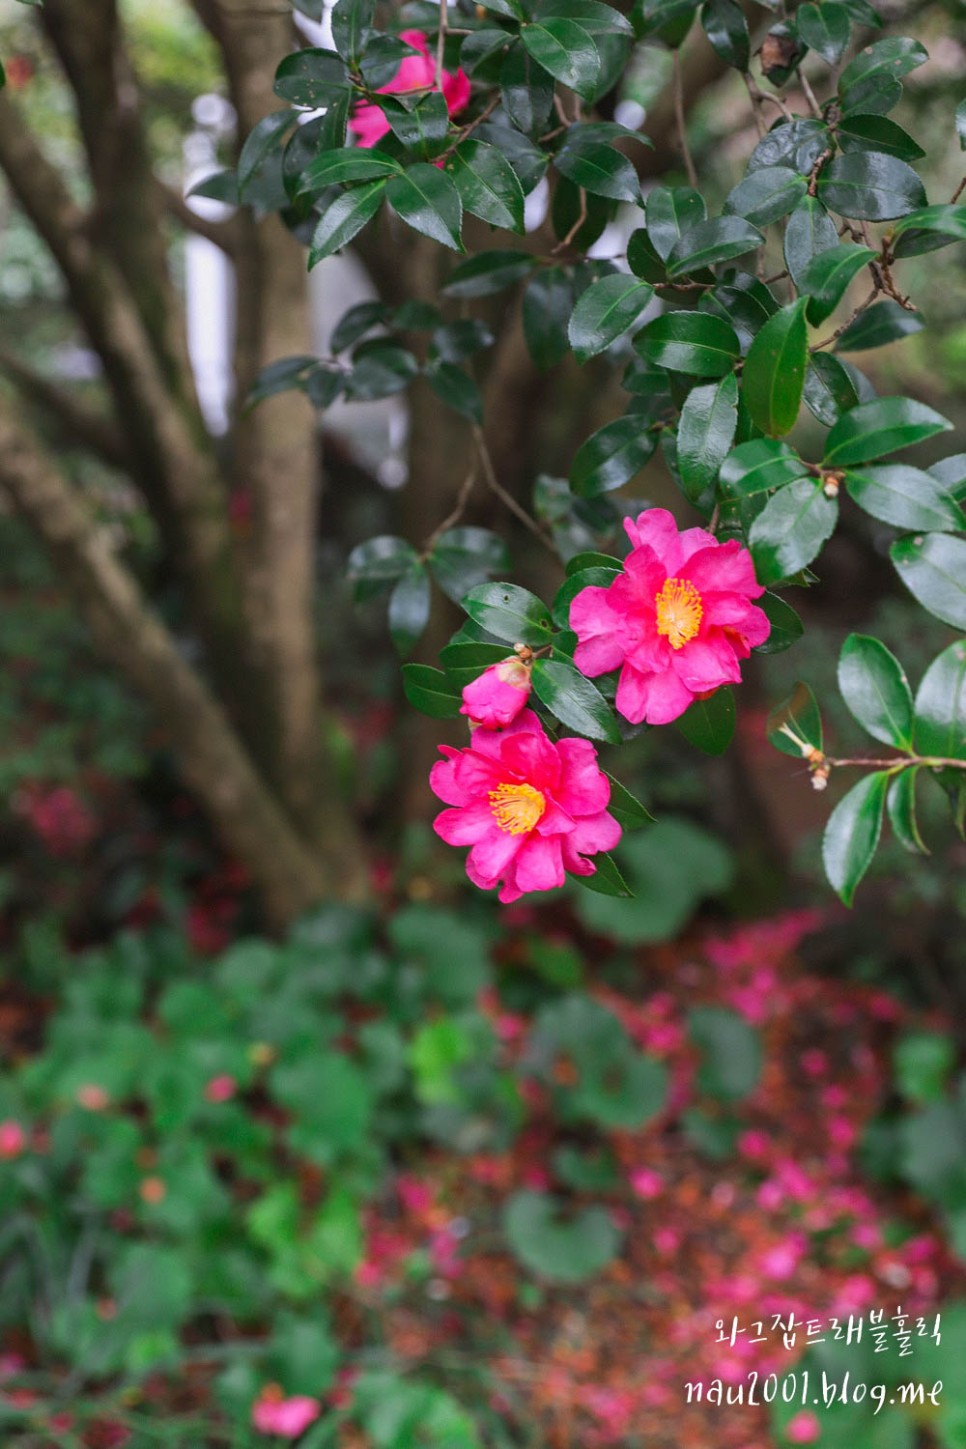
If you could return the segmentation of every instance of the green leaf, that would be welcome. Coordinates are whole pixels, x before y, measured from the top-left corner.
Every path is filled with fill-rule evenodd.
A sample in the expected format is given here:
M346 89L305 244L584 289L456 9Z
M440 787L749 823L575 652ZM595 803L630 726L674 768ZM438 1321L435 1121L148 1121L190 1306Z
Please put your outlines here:
M808 476L806 466L798 454L785 443L772 439L755 439L737 446L725 459L720 470L720 484L726 497L739 498L765 493Z
M403 147L415 153L424 161L430 160L444 148L449 130L449 115L446 101L441 93L434 91L424 96L415 104L398 99L391 95L379 96L378 103L395 136Z
M900 538L891 546L890 555L903 583L924 608L956 629L966 630L966 540L944 533L932 532Z
M355 547L348 557L346 568L348 577L355 587L354 592L357 600L367 598L396 582L414 566L418 560L416 552L406 540L395 536L377 536Z
M843 468L870 462L950 429L952 424L932 409L917 401L902 397L875 398L850 410L835 425L826 439L824 463L827 467Z
M749 159L748 170L753 171L764 167L785 166L801 176L809 177L818 159L830 146L830 134L827 126L823 121L815 119L799 119L790 121L779 120L758 143Z
M644 805L614 777L608 774L611 790L608 810L626 830L636 830L647 824L654 823L654 818Z
M258 375L249 392L244 405L249 408L262 401L281 392L295 388L302 388L309 373L320 364L315 356L303 355L280 359L264 368Z
M532 359L540 371L545 371L560 361L569 351L568 324L576 300L572 275L566 268L555 266L540 271L532 277L524 295L522 314L524 336Z
M373 300L356 304L348 309L341 317L332 332L329 344L330 350L333 354L341 353L352 346L369 332L387 323L390 315L388 307L382 302Z
M808 269L815 258L831 252L838 244L838 235L835 226L821 202L814 197L805 195L789 217L786 228L783 248L786 265L797 290L801 292L807 290L804 286L804 279ZM807 316L812 320L810 309Z
M774 708L769 714L766 727L768 741L779 751L798 759L803 758L813 751L823 752L823 732L820 712L813 692L808 685L798 682L789 697Z
M346 396L352 400L365 401L391 396L404 390L418 373L418 365L413 354L399 344L389 339L375 338L362 343L354 351L352 357L352 371L345 385Z
M869 867L880 837L884 802L890 779L888 771L877 771L867 776L849 790L833 811L823 835L822 854L827 878L846 906L851 906L856 888Z
M349 65L357 64L367 47L372 25L374 10L374 0L338 0L331 10L331 23L333 42L340 57Z
M764 596L757 601L757 607L761 608L771 622L771 631L763 644L757 646L754 652L765 654L782 652L800 639L805 631L800 617L782 597L767 591Z
M779 310L779 304L765 285L749 273L737 273L724 284L720 284L704 295L699 303L699 311L713 312L722 317L732 326L738 336L742 352L746 352L764 323Z
M914 746L921 756L966 760L966 641L959 640L948 647L929 665L917 692L915 702Z
M959 137L961 150L966 150L966 98L957 105L955 116L956 129Z
M797 420L801 400L808 354L807 329L805 318L806 299L799 299L777 313L766 322L749 349L742 377L742 395L753 420L765 433L775 436L789 432Z
M334 51L316 48L304 48L294 52L283 59L276 70L274 88L275 95L296 105L316 109L337 103L350 86L345 64Z
M853 716L873 738L906 751L912 750L913 700L906 675L895 656L878 639L853 633L844 641L838 663L838 685L846 704Z
M861 472L847 471L845 480L848 493L860 507L873 516L902 529L954 532L966 529L966 520L961 509L944 486L928 473L907 465L884 465L865 469Z
M633 413L605 425L587 439L578 450L570 470L570 487L579 497L592 498L621 487L632 479L650 459L656 448L656 434L648 429L646 421Z
M695 387L690 392L681 411L677 437L677 461L683 491L690 502L697 504L712 491L721 465L731 449L737 425L738 386L735 374L729 373L718 382Z
M517 585L506 583L488 583L476 587L461 601L461 605L469 616L496 638L514 644L518 642L537 648L551 642L550 611L537 597Z
M434 327L428 355L430 362L441 361L452 363L462 362L476 353L491 346L495 340L493 334L483 319L466 317Z
M704 199L697 191L686 187L670 188L658 185L647 194L645 209L647 236L661 260L666 261L682 232L705 220L706 210Z
M544 1193L524 1190L510 1197L503 1210L503 1227L511 1250L525 1268L552 1283L574 1284L594 1276L614 1258L620 1246L620 1234L607 1210L599 1206L583 1208L568 1219L561 1218L561 1205L558 1200Z
M698 9L698 0L641 0L639 11L638 37L655 37L671 49L679 47L690 29Z
M569 342L580 364L603 351L637 322L653 297L653 287L621 272L598 278L579 298L568 325Z
M553 76L585 99L593 99L600 71L600 54L592 37L578 24L568 19L550 17L536 24L525 24L521 30L521 37L524 45L536 61Z
M748 69L750 54L750 39L747 21L741 6L734 0L705 0L700 12L701 22L710 43L718 56L728 65L742 72Z
M633 897L633 893L627 884L612 856L607 852L599 852L592 858L596 868L592 874L573 878L576 884L595 893L616 898L629 899Z
M557 170L577 186L594 195L616 200L639 204L641 199L640 181L632 164L628 158L608 144L597 141L571 141L571 137L584 128L574 127L553 160Z
M677 728L687 740L705 753L718 756L726 751L733 737L736 721L736 713L733 690L725 686L718 689L707 699L697 699L676 722Z
M371 89L376 89L389 83L395 77L404 58L420 54L417 50L396 36L375 30L370 36L365 55L360 61L359 68L364 82Z
M755 225L740 216L722 216L698 223L682 232L669 253L667 260L668 275L673 278L691 274L700 270L743 255L763 244L764 239Z
M512 45L505 58L500 73L501 94L504 108L512 125L527 135L538 136L546 129L553 109L554 77L518 42ZM507 33L503 32L504 41L508 39Z
M495 146L470 138L461 143L447 162L447 170L456 185L465 210L491 224L520 234L524 233L524 194L518 178L502 154Z
M618 744L622 737L613 710L595 686L571 664L561 659L538 658L533 662L532 681L534 693L561 723L588 738Z
M346 191L327 207L319 222L310 244L308 263L310 269L320 261L346 246L376 213L381 206L387 185L383 180L375 180Z
M808 262L796 283L800 290L808 295L807 318L814 325L818 325L829 317L841 300L851 282L877 254L870 248L849 243L841 243L819 253Z
M750 1094L758 1084L761 1074L763 1056L760 1034L737 1012L721 1006L698 1006L688 1013L689 1035L702 1053L697 1078L698 1089L719 1100L737 1100Z
M871 77L886 76L896 81L928 61L928 53L922 44L910 37L891 37L864 47L843 71L839 79L839 92L845 99L851 90L861 82L867 82Z
M489 27L472 31L464 37L459 54L459 66L471 77L478 68L483 67L501 53L506 57L511 51L522 56L528 67L533 65L528 55L507 30ZM528 126L524 128L529 131L533 128Z
M731 371L740 353L739 343L734 331L724 320L715 316L693 312L676 312L662 315L650 323L635 338L634 347L646 361L670 371L702 377L720 377Z
M389 609L389 625L392 642L401 656L408 654L422 635L429 621L430 607L430 589L428 575L422 565L416 565L399 580L390 596Z
M443 245L458 251L463 250L460 234L462 222L462 204L458 191L450 178L431 164L420 162L411 166L401 175L393 177L386 185L387 200L399 216L418 232Z
M472 526L460 526L446 531L439 536L427 561L434 578L447 597L458 603L470 589L489 579L492 575L508 568L510 562L506 546L500 537L488 529Z
M281 139L291 128L299 112L287 109L264 116L248 134L239 156L237 171L237 197L244 201L246 188L255 179L268 156L280 147ZM194 187L191 194L201 194Z
M836 351L844 353L877 348L921 331L925 324L920 314L909 310L892 300L884 300L873 305L860 313L835 342Z
M795 23L801 39L830 65L837 65L849 41L851 29L850 17L844 6L831 0L825 0L822 4L807 3L800 5L795 14Z
M536 258L526 253L508 250L494 250L480 253L455 266L441 289L445 296L471 298L494 295L512 286L530 274L537 266Z
M841 102L842 114L847 117L853 114L885 115L902 101L903 91L901 83L887 75L874 75L856 85Z
M447 360L438 360L427 366L426 377L431 388L444 403L465 418L480 425L483 423L483 402L482 395L475 381L462 368Z
M591 35L633 35L633 27L626 17L601 0L540 0L533 12L534 19L541 21L552 16L573 20Z
M724 213L744 217L758 228L767 225L790 213L806 195L807 183L803 177L783 166L759 168L751 172L728 193L723 206Z
M892 155L872 151L848 153L834 158L819 176L817 191L820 199L826 207L848 218L876 221L896 219L925 206L926 194L921 180L908 164Z
M430 666L409 663L402 666L403 687L406 698L414 707L430 717L440 719L457 718L460 712L461 697L443 672Z
M886 808L895 837L906 850L915 854L929 854L928 850L922 839L917 822L915 793L920 767L907 768L894 777L887 793Z
M837 500L826 496L820 484L811 479L801 479L788 485L768 501L751 526L749 542L759 582L769 585L791 576L813 561L834 530L838 516Z
M909 162L920 159L926 154L923 150L904 129L895 122L883 116L860 114L844 116L835 129L840 148L844 152L859 150L873 150L895 156L902 160Z
M440 654L440 660L448 677L460 691L490 665L501 662L509 658L506 644L462 642L453 642L444 647Z
M932 249L936 244L936 238L948 238L952 240L966 240L966 205L936 205L925 207L902 218L893 229L893 235L896 239L893 246L894 254L898 257L913 255Z
M831 429L843 413L857 405L859 400L854 378L840 360L829 353L818 351L811 354L803 391L803 400L820 422Z

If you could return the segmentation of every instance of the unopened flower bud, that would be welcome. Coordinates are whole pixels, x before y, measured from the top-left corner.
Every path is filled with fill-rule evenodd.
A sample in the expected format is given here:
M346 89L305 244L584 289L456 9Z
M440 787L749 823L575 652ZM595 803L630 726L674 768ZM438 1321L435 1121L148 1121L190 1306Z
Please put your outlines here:
M840 475L832 473L825 473L823 476L823 491L827 497L834 498L838 496L841 484L841 480Z
M531 688L531 673L529 665L515 655L488 667L462 691L463 704L460 712L469 717L471 722L492 729L500 729L512 723L527 704Z

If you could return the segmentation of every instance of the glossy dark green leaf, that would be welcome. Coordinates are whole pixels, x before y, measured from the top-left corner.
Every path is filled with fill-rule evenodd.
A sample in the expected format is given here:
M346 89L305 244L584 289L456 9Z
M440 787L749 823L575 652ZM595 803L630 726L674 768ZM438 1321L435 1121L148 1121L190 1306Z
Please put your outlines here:
M591 35L578 24L570 19L549 17L538 23L524 25L521 30L522 42L536 61L553 76L581 96L589 99L593 97L600 70L600 54Z
M766 654L782 652L798 641L803 635L804 627L800 618L793 608L781 597L767 591L764 596L757 600L757 607L761 608L770 621L771 629L767 639L755 648L754 652Z
M282 138L291 127L299 113L287 108L264 117L258 122L246 138L239 157L236 182L237 196L244 200L246 189L259 172L267 157L280 146ZM201 194L194 187L191 194Z
M326 152L316 158L306 170L298 190L300 194L320 191L333 184L362 181L384 178L400 173L402 169L397 161L379 152L354 146Z
M390 311L386 304L379 301L374 300L356 304L348 309L340 318L332 332L329 343L330 352L337 354L351 347L369 332L385 324L389 319Z
M549 158L529 137L509 125L497 120L491 120L480 125L475 133L478 139L497 146L512 167L520 182L525 195L529 195L537 186L546 172Z
M491 224L521 234L524 230L524 195L518 179L507 161L496 147L469 137L460 144L446 162L446 169L456 186L465 210Z
M424 161L428 161L439 154L445 147L449 129L449 112L442 93L434 91L422 97L414 104L391 95L379 96L377 103L384 114L393 133L402 145Z
M539 658L534 661L532 672L533 691L555 718L569 728L588 738L613 743L620 743L621 735L614 712L595 685L566 660L553 658Z
M488 325L479 318L466 317L434 327L428 354L430 361L440 360L457 364L493 344L494 335Z
M701 377L720 377L733 370L740 351L737 335L724 320L712 315L689 312L663 314L647 325L635 338L635 348L645 360L670 371Z
M718 689L707 699L697 699L676 722L677 728L688 741L703 752L712 755L720 755L726 751L733 737L736 723L736 712L733 690L725 686Z
M853 632L843 643L838 662L838 686L846 705L853 716L873 738L902 750L912 751L913 700L907 677L899 662L880 640Z
M960 760L966 759L966 641L960 639L948 647L931 663L924 676L915 698L914 746L918 754L927 757Z
M966 531L966 517L947 489L929 473L908 465L884 465L846 472L846 487L851 497L864 511L898 528L940 532Z
M274 89L276 95L296 105L315 109L336 103L351 86L344 62L334 51L316 48L304 48L293 52L282 60L276 71Z
M966 205L937 205L925 207L902 218L893 229L894 238L893 251L897 257L914 255L954 241L966 240Z
M212 173L190 187L186 194L188 196L197 196L224 202L237 207L240 201L237 172L233 169L224 169Z
M481 674L485 668L511 657L506 644L461 641L448 644L440 653L440 660L448 677L457 692Z
M508 118L516 128L528 135L538 136L546 129L552 112L555 82L553 77L538 61L523 44L518 42L511 47L504 60L500 75L501 95Z
M430 717L440 719L456 718L460 715L461 697L443 672L430 666L409 663L402 667L403 690L407 699L414 707Z
M929 854L919 830L916 813L916 787L920 771L919 767L905 769L894 777L889 787L886 799L886 809L895 836L907 851L917 854Z
M901 83L889 75L881 74L874 74L856 84L841 101L841 109L844 116L855 114L885 115L902 101L903 91Z
M283 391L303 387L309 373L318 367L318 359L313 355L300 355L278 360L261 370L251 388L245 401L246 408L250 408L256 404Z
M498 55L508 54L512 46L528 64L533 64L523 48L507 30L496 28L486 28L470 32L464 38L459 53L459 66L471 77L476 70Z
M881 17L869 0L840 0L844 8L855 22L877 29L881 29L883 23Z
M331 25L333 42L340 57L349 64L356 64L366 50L371 30L374 11L374 0L337 0L331 11Z
M767 435L780 436L790 431L798 417L808 357L807 330L805 319L806 299L800 299L775 314L762 328L749 349L742 377L742 394L752 419Z
M826 496L820 484L813 479L801 479L787 485L768 501L751 526L749 541L758 582L770 585L790 577L812 562L834 530L838 516L837 500Z
M726 64L742 72L748 69L750 54L750 39L747 21L743 10L736 0L705 0L700 12L701 22L712 48Z
M377 338L360 344L352 355L352 370L345 383L346 396L355 401L366 401L393 395L404 390L418 373L418 363L411 352L393 340Z
M900 538L891 546L890 555L903 583L922 606L937 617L957 629L966 630L966 540L946 533L929 532Z
M835 350L842 353L873 349L891 343L921 331L925 325L920 313L905 309L896 301L888 299L876 303L858 315L835 342Z
M581 295L571 316L568 327L569 340L578 361L582 363L603 351L632 327L640 318L653 296L653 287L623 273L616 273L599 278Z
M464 370L454 363L439 359L427 368L426 376L431 388L444 403L462 416L473 422L483 425L483 400L478 385Z
M809 297L807 317L814 326L827 319L839 304L852 281L877 254L870 248L849 243L839 243L815 256L795 281L801 292Z
M880 221L899 218L926 205L926 195L922 181L907 163L894 156L883 153L868 151L839 155L826 166L819 176L817 194L826 207L846 217L863 220Z
M418 560L415 550L406 540L393 536L378 536L359 545L352 550L347 561L347 575L353 586L356 599L365 599L394 583L415 566Z
M674 278L691 274L707 267L711 267L743 255L763 244L764 239L755 225L740 216L721 216L695 225L684 230L675 243L667 258L668 277Z
M791 212L806 195L806 182L803 177L783 166L759 168L751 172L731 190L725 200L723 209L725 213L744 217L756 227L768 225Z
M944 486L962 508L966 505L966 453L960 453L941 460L929 468L928 472Z
M645 206L646 230L651 243L660 258L665 261L683 231L704 221L706 216L705 201L698 191L685 187L672 188L660 186L653 188L647 195Z
M909 162L922 158L926 153L897 123L883 116L858 113L843 117L836 129L836 133L840 149L844 152L859 150L873 150L892 155Z
M541 21L550 17L555 17L573 20L592 36L613 35L633 36L633 27L625 16L600 0L540 0L533 11L533 18Z
M407 168L403 174L392 178L386 185L386 198L397 214L413 228L433 240L457 251L463 251L461 238L462 206L459 193L451 179L435 166L421 162Z
M871 863L880 837L884 802L890 779L887 771L877 771L860 780L839 802L828 821L823 837L822 852L826 875L845 905L851 906L855 890Z
M956 128L960 143L961 150L966 150L966 98L958 104L955 115Z
M838 245L838 233L824 206L817 198L805 195L788 218L783 246L785 262L792 280L799 292L804 291L803 278L813 260L820 255L828 253Z
M537 266L536 258L524 252L507 250L493 250L480 253L456 265L442 288L443 295L454 297L475 298L497 294L512 286L530 274Z
M824 463L828 466L838 468L849 467L873 461L951 428L951 423L926 405L912 399L900 397L875 398L850 410L835 425L826 439Z
M445 531L436 541L427 562L434 579L448 597L458 603L470 589L509 567L509 560L506 545L497 535L488 529L472 526L459 526Z
M607 809L626 830L635 830L654 822L654 817L640 801L624 786L612 776L607 774L610 785L610 797Z
M808 0L795 11L795 23L801 39L830 65L837 65L849 41L851 28L850 15L843 5L827 0L820 4L812 3Z
M803 176L809 176L818 160L830 146L830 133L824 121L809 118L789 121L779 119L756 146L748 162L748 172L767 167L784 166Z
M578 450L570 470L570 485L574 493L583 498L592 498L621 487L632 479L649 460L656 448L656 435L639 416L630 414L605 425L588 438Z
M576 185L595 195L619 201L638 203L641 198L640 183L633 165L627 157L606 143L582 141L579 145L565 144L553 159L556 169Z
M550 611L537 597L517 585L506 583L488 583L475 587L460 603L467 614L495 637L513 644L520 642L538 648L551 642Z
M683 491L691 503L700 504L713 491L720 467L730 451L737 425L738 386L735 375L729 372L719 382L698 386L691 390L681 411L677 437L677 461Z
M765 284L749 273L737 273L725 283L720 284L701 298L698 310L715 313L727 321L737 334L742 352L746 353L755 337L767 320L779 310L779 304Z
M569 351L568 325L576 301L572 273L562 267L555 266L538 271L531 279L524 295L522 314L524 336L532 359L539 370L545 371L560 361Z
M890 37L863 48L843 71L839 79L839 92L844 98L858 84L876 76L886 76L896 81L928 61L928 53L921 43L909 37Z
M766 726L767 736L774 749L801 760L813 751L823 752L823 733L821 716L814 693L807 684L798 682L787 699L773 708L769 714Z
M818 420L828 427L833 427L843 413L857 405L859 399L853 378L839 359L826 352L819 351L812 354L810 359L803 390L803 400Z
M389 627L393 643L400 655L404 656L409 653L424 632L429 620L430 608L430 589L428 576L421 564L415 564L395 585L389 601Z
M677 48L687 36L698 10L699 0L640 0L637 29L639 38L653 37L661 41L670 48Z
M797 453L787 444L777 440L767 438L752 440L741 444L728 455L721 465L719 479L722 490L727 497L737 498L771 491L807 477L807 467Z
M386 191L386 183L380 179L350 189L339 196L329 205L319 221L309 248L308 267L312 268L320 261L348 244L376 213L381 205Z
M631 899L634 893L625 880L612 855L607 852L599 852L592 859L596 868L593 874L586 876L578 876L573 878L580 886L599 894L624 899Z
M370 34L365 53L359 64L359 70L366 85L374 90L387 84L395 77L403 59L420 53L398 36L373 30Z

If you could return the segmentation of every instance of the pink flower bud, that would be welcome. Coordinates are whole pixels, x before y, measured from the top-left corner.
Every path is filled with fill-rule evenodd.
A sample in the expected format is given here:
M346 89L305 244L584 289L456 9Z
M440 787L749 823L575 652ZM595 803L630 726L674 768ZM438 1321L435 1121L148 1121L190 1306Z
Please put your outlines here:
M321 1403L313 1397L298 1395L288 1398L283 1397L277 1385L266 1385L252 1409L252 1422L254 1427L262 1433L278 1435L283 1438L296 1439L320 1416Z
M235 1095L237 1088L237 1083L231 1075L225 1074L219 1074L212 1078L206 1085L204 1095L209 1102L216 1103L222 1103L228 1101Z
M518 657L512 656L489 667L462 691L463 704L460 712L468 716L473 723L492 729L501 729L514 721L526 705L531 689L531 671Z
M5 1159L15 1158L22 1153L26 1145L26 1136L22 1127L17 1121L9 1119L0 1123L0 1158Z

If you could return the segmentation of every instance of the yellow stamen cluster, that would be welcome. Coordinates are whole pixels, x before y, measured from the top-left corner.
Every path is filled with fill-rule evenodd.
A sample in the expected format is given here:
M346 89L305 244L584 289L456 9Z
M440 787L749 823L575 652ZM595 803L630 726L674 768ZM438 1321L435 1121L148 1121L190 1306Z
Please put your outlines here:
M545 812L546 804L544 795L529 784L501 783L496 789L488 792L492 813L500 830L513 835L527 833L535 827Z
M703 607L701 597L695 586L689 581L676 578L668 578L655 598L658 634L667 637L672 648L679 649L698 634L703 616Z

